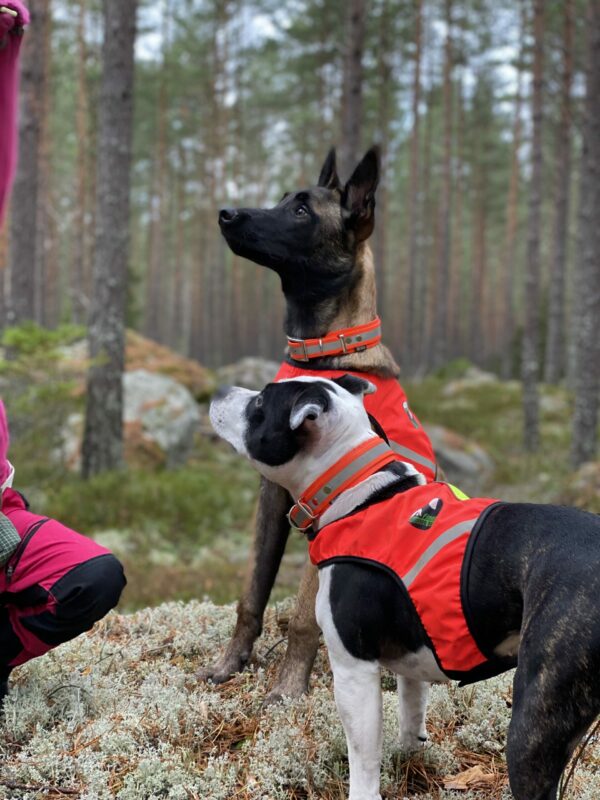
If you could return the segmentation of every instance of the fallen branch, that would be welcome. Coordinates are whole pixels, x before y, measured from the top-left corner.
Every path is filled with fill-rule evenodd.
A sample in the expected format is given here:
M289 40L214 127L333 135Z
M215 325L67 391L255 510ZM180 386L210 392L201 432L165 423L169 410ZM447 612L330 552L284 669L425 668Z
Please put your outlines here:
M0 785L14 790L28 792L39 792L54 793L67 796L80 794L80 789L69 789L51 785L31 785L19 783L12 781L0 779Z

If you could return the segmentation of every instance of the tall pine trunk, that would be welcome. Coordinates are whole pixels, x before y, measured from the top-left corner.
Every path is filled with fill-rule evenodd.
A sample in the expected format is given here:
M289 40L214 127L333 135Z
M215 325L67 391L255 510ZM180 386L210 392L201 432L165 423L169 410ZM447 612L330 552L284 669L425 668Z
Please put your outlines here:
M79 0L78 5L77 36L77 80L76 113L77 149L76 158L75 199L73 226L73 257L71 265L71 296L73 320L77 323L81 323L85 320L88 301L86 290L86 276L88 271L86 262L87 245L88 153L89 149L88 126L88 99L86 70L87 58L87 47L85 35L86 0Z
M38 192L40 180L40 148L46 77L45 38L49 23L49 0L32 0L29 4L31 15L31 23L27 31L21 58L20 116L19 133L19 162L15 179L11 207L10 248L10 300L8 320L11 325L35 318L36 270L38 263Z
M572 110L571 93L573 73L573 50L574 0L565 0L564 9L563 52L563 60L560 121L558 126L556 146L556 186L554 232L554 248L550 283L545 363L545 380L550 383L556 383L564 374L565 354L565 279L567 256L569 205L569 194L571 175L571 126Z
M446 29L443 92L443 134L444 148L442 168L442 179L438 229L439 235L438 267L434 287L436 298L433 320L433 341L432 364L437 367L446 361L448 353L448 322L450 275L451 237L452 133L452 0L445 0L445 17Z
M418 345L417 332L417 321L419 317L418 301L419 295L420 195L420 145L419 141L420 131L421 76L422 44L423 0L414 0L414 68L412 90L412 120L413 124L410 145L410 164L408 210L408 292L405 317L404 339L402 349L404 362L410 371L414 370L416 363L416 349Z
M392 108L392 70L390 61L392 24L390 0L383 0L379 22L379 39L377 71L378 75L378 128L381 153L381 170L382 176L379 186L377 199L378 209L378 220L373 248L377 281L378 293L380 297L380 308L392 335L390 339L396 339L394 327L397 314L388 320L386 312L387 308L386 242L388 203L390 125Z
M534 0L534 52L532 114L533 120L532 165L529 200L527 250L525 278L525 295L522 363L524 429L524 445L526 450L535 451L539 446L539 402L538 381L539 377L540 305L540 244L543 158L542 149L543 101L543 72L544 0Z
M129 244L130 182L132 139L134 52L137 0L103 0L104 31L102 76L100 93L97 182L96 242L89 333L90 354L93 362L88 374L86 415L82 455L83 475L87 477L122 465L123 449L123 398L122 381L125 353L125 322Z
M575 350L575 405L573 421L572 458L574 466L593 459L597 451L600 390L600 338L598 327L600 315L600 104L597 100L600 96L600 3L596 0L589 0L587 10L587 37L586 92L583 125L583 138L580 205L579 210L579 239L577 265L577 285L581 288L572 312L577 320Z
M365 44L366 22L366 0L347 0L346 9L346 30L344 60L341 115L342 119L341 144L339 149L340 171L342 180L347 180L359 157L361 142L361 134L363 110L362 84L363 80L363 53Z

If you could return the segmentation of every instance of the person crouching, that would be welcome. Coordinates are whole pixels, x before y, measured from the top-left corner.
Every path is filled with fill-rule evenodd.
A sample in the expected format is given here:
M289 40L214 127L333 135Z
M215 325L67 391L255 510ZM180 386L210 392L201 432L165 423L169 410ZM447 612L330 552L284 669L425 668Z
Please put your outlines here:
M24 496L12 487L15 471L8 459L9 434L5 408L0 398L0 705L8 692L8 677L13 669L88 630L117 604L126 583L122 565L110 551L53 519L32 513Z

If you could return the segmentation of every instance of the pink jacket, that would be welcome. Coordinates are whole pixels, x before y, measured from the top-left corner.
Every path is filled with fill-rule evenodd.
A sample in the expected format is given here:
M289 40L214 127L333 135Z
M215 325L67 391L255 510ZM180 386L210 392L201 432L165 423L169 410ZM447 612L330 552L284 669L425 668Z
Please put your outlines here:
M17 161L17 131L18 89L19 81L18 58L22 40L21 29L29 23L29 12L21 0L2 0L2 5L17 12L17 17L4 13L0 13L0 223L2 219Z

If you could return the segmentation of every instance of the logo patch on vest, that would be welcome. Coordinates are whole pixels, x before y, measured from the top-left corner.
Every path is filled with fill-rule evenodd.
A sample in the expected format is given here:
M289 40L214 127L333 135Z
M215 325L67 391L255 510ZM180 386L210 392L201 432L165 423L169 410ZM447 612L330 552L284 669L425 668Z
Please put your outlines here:
M439 498L433 498L428 504L420 508L412 514L409 520L410 524L420 530L427 530L432 527L443 506L443 501Z

